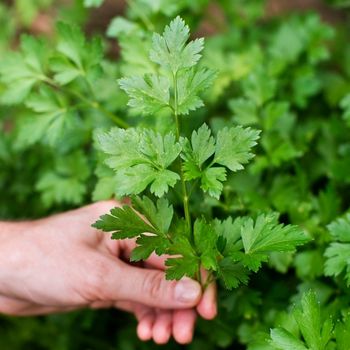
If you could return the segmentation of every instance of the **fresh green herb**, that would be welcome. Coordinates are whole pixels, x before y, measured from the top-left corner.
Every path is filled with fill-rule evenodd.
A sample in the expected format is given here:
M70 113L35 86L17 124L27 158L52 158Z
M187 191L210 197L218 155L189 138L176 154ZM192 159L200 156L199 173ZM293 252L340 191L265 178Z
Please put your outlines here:
M121 87L130 96L129 106L137 109L145 114L154 113L163 108L170 108L176 128L176 135L169 133L163 136L148 129L139 128L121 129L113 129L109 132L98 135L99 148L108 155L104 163L115 171L115 186L117 195L135 195L148 191L161 198L157 204L157 209L151 197L134 198L134 205L151 225L143 224L142 220L134 210L127 207L113 209L110 214L104 216L93 226L107 232L113 232L112 239L137 238L138 246L132 256L134 260L146 259L152 252L181 256L165 260L167 279L179 279L184 276L201 279L201 267L205 268L211 277L222 277L227 288L237 287L240 282L247 283L249 271L257 272L263 261L267 261L270 253L294 251L295 247L308 241L306 235L298 227L279 225L277 215L261 215L255 220L247 217L235 219L232 223L232 231L225 229L225 235L221 234L223 224L219 222L214 223L213 218L194 218L191 209L193 202L191 194L199 185L203 197L209 196L219 199L228 173L241 170L253 157L251 151L259 137L259 132L253 129L239 126L225 127L217 131L215 139L208 125L204 124L198 129L192 132L191 140L182 135L181 124L187 121L189 113L204 105L198 93L210 85L214 76L214 72L198 66L204 43L203 38L188 42L189 36L189 28L179 16L165 28L163 35L154 34L150 51L150 59L161 67L157 74L124 78L119 81ZM183 220L187 223L179 228L177 222L170 226L173 210L165 198L172 190L179 191L180 186L176 186L177 182L181 182L181 190L179 194L183 203ZM157 210L163 214L168 224L160 231L158 222L160 215ZM232 243L226 248L227 242Z

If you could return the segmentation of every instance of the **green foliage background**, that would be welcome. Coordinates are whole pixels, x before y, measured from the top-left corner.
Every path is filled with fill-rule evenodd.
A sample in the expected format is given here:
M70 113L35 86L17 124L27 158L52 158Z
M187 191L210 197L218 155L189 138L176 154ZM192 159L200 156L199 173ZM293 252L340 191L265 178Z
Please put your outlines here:
M197 200L198 212L203 210L216 216L256 215L271 210L281 213L282 222L301 226L313 240L295 254L274 253L265 267L247 285L230 292L219 289L220 312L218 318L211 322L199 321L194 342L186 348L206 350L219 348L250 349L346 349L350 341L349 325L350 235L349 203L350 193L350 64L349 25L346 1L328 1L338 9L336 24L328 25L314 12L270 17L265 14L265 1L223 0L212 2L205 0L137 0L129 1L123 16L114 18L105 31L91 25L91 20L100 13L97 8L103 1L73 1L69 4L58 0L22 1L0 3L0 102L0 219L36 218L112 196L114 191L111 170L103 165L103 156L94 145L93 131L125 123L132 125L150 125L163 133L172 126L168 115L143 118L126 106L127 98L116 82L121 77L152 72L155 67L147 63L152 31L162 32L165 25L178 14L186 20L195 36L207 36L203 64L219 71L214 84L203 96L206 107L198 110L184 125L189 131L205 122L214 129L237 124L262 130L254 161L242 172L230 176L220 199ZM156 345L136 341L134 320L126 314L110 311L82 311L69 314L34 318L0 318L0 349L155 349ZM31 33L39 13L48 13L53 22L73 23L86 30L88 39L76 27L60 24L38 41L27 35L18 40L21 33ZM301 318L311 327L306 332L298 322ZM325 341L313 344L310 338L320 338L323 333ZM330 314L337 327L328 326ZM171 343L167 349L182 348ZM114 53L118 42L119 54Z

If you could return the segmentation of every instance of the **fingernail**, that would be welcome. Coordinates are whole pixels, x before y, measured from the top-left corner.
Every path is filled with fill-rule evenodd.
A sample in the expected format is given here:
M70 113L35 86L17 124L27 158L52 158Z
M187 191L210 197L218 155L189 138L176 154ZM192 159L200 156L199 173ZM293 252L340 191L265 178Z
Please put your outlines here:
M189 278L184 278L178 282L175 287L175 299L181 302L187 303L197 301L201 293L201 289L199 284L193 280Z

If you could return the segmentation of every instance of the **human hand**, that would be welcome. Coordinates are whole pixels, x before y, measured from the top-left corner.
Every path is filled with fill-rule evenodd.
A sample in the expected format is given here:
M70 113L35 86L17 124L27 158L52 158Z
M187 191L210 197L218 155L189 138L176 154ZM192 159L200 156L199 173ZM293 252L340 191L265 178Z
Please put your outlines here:
M141 266L136 266L127 262L131 251L135 245L135 241L119 241L111 240L109 235L96 230L89 225L117 204L113 200L97 203L75 210L36 221L8 224L0 224L0 312L12 315L35 315L68 311L85 307L97 308L114 307L134 313L138 321L137 333L140 339L145 340L153 339L156 343L165 344L172 335L179 343L191 342L197 313L208 320L216 316L216 292L214 284L210 285L203 294L198 282L188 279L177 281L166 281L164 273L164 259L153 255Z

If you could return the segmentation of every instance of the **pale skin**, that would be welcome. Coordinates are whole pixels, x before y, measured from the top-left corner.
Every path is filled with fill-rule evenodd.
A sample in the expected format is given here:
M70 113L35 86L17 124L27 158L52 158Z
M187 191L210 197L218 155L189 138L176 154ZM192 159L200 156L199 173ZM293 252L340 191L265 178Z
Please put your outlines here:
M191 343L197 314L206 319L213 319L217 313L216 298L216 289L214 284L209 285L204 292L198 282L187 278L180 281L166 281L164 271L164 259L153 255L143 265L133 265L128 262L129 255L135 245L135 241L118 241L110 239L110 235L92 228L91 224L101 215L107 213L113 206L120 205L112 200L93 204L82 208L35 221L15 223L0 222L0 313L17 316L38 315L69 311L81 308L104 308L113 307L133 313L138 321L137 334L141 340L153 340L159 344L166 344L172 336L180 344Z

